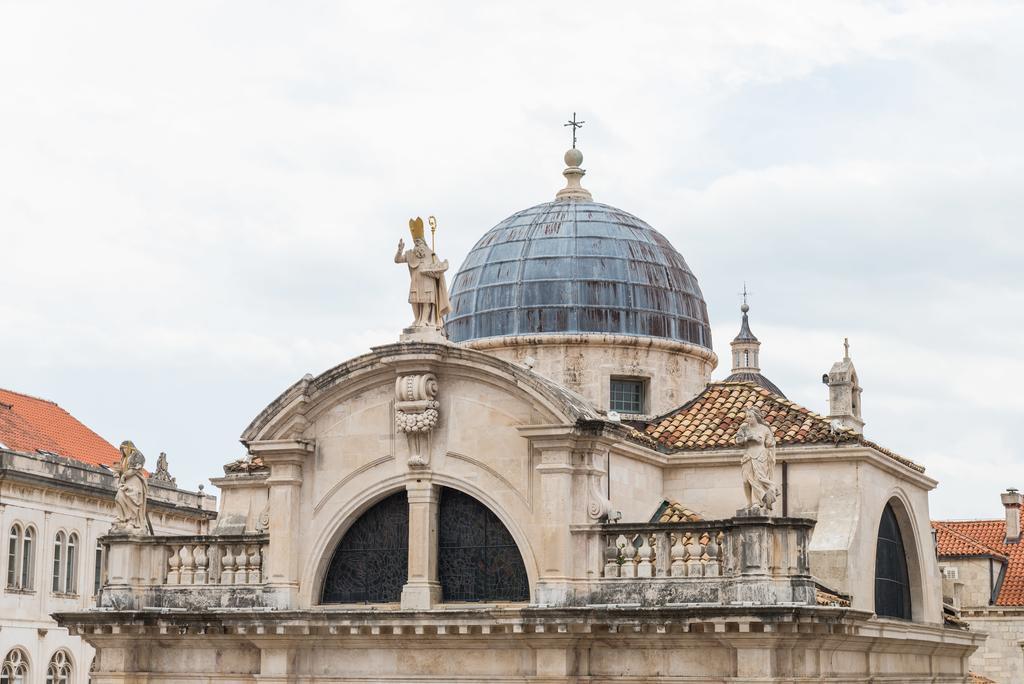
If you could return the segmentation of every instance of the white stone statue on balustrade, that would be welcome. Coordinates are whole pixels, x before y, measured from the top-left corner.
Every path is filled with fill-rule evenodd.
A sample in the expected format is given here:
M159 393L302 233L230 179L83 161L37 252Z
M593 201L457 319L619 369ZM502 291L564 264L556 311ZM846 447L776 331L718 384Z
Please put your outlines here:
M130 440L125 440L120 446L121 457L117 469L117 490L115 497L116 517L111 529L111 533L152 534L153 530L148 518L147 510L148 484L143 473L145 458Z
M774 473L776 458L776 443L772 429L767 425L760 410L753 407L745 409L745 417L736 434L735 443L745 449L741 462L741 468L747 505L743 512L750 514L770 514L779 493L774 483Z

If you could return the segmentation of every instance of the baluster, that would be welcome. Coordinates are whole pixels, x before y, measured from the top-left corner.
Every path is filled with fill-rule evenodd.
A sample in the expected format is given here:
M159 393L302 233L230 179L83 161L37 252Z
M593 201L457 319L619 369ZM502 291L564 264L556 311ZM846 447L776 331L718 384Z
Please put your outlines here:
M682 577L686 575L686 566L685 559L686 551L682 534L672 534L673 542L671 549L671 565L670 569L672 577Z
M248 573L247 562L248 558L246 553L246 549L244 545L241 545L238 550L235 557L235 571L234 584L245 584L247 579L247 571Z
M220 584L232 584L234 580L234 574L233 569L234 557L232 553L232 548L230 544L223 544L224 553L221 564Z
M248 584L259 584L261 580L261 557L259 545L254 545L250 547L248 565Z
M670 554L671 540L671 534L667 532L659 532L654 535L655 543L655 577L665 577L670 576L670 568L671 558Z
M171 585L178 585L180 582L180 575L179 571L180 561L177 548L173 546L168 547L170 552L167 563L169 567L167 575L166 584Z
M206 545L201 544L194 547L193 553L196 569L194 579L194 584L201 585L206 585L209 578L208 567L209 559Z
M708 559L704 569L706 576L720 576L720 562L719 558L720 552L720 545L716 534L713 531L709 536L705 551L705 555Z
M604 572L604 577L619 577L620 566L618 562L619 558L619 548L616 542L616 537L609 535L607 537L607 545L604 552L605 559Z
M628 534L623 537L622 554L623 563L620 569L620 576L626 578L631 578L636 577L636 562L635 558L637 553L634 545L635 535Z
M181 561L180 576L182 585L190 585L193 583L194 571L194 565L192 551L191 547L187 545L183 545L180 549L179 554Z
M649 542L649 535L645 533L640 535L641 540L641 544L638 550L638 555L639 561L637 567L637 576L643 578L649 578L653 576L653 566L651 559L653 553L653 549Z
M698 577L702 575L702 566L701 562L702 550L698 539L695 538L691 532L687 532L685 536L686 559L687 573L687 577Z

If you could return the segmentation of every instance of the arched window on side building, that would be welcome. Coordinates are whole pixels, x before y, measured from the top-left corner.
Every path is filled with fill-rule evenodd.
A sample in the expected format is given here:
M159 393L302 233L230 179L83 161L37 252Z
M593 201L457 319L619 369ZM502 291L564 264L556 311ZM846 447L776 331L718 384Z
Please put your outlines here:
M51 590L54 593L59 593L63 591L62 574L62 562L63 552L66 544L64 532L60 530L55 536L54 540L53 557L53 564Z
M0 684L28 684L29 680L29 666L27 657L24 651L19 648L14 648L6 654L4 660L0 666Z
M47 669L46 684L71 684L72 680L72 665L68 653L62 649L55 652L51 658Z
M882 514L879 526L876 550L875 577L875 612L878 616L899 618L908 620L912 619L911 600L911 590L905 549L897 518L891 504L886 504Z
M23 527L16 522L10 529L8 538L7 579L7 588L15 590L33 590L34 568L34 528L30 526Z

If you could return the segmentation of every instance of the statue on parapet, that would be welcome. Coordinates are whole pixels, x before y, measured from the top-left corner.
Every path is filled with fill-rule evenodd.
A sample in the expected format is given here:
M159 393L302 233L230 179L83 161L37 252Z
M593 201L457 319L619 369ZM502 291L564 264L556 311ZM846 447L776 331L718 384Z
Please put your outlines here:
M770 514L778 495L778 491L774 483L774 472L776 460L776 443L772 429L767 424L760 410L751 406L744 411L745 417L736 434L735 443L745 449L741 462L741 469L747 503L745 514L764 515Z
M145 463L145 457L129 439L120 444L121 457L117 469L117 491L115 495L116 519L110 531L114 533L143 534L154 534L148 518L147 509L148 485L143 470Z
M413 239L413 249L405 250L404 240L400 240L394 259L395 263L406 263L410 274L410 285L408 301L412 305L414 316L413 329L430 329L443 332L443 317L450 309L450 303L444 275L448 268L448 260L439 260L432 247L428 246L424 238L424 227L422 217L409 220L410 231ZM436 229L436 222L430 216L432 234Z
M176 478L172 477L169 471L169 468L167 456L165 452L161 452L157 460L156 471L151 475L152 480L166 483L172 486L176 486Z

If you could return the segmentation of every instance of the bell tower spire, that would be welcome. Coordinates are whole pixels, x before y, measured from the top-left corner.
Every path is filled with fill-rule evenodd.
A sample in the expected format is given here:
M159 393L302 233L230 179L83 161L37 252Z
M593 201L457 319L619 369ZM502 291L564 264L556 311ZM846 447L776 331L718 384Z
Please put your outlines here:
M748 293L745 284L742 292L743 302L740 308L742 315L741 330L731 343L732 355L732 373L760 373L759 360L759 351L760 343L750 329L748 315L750 308L747 301Z

